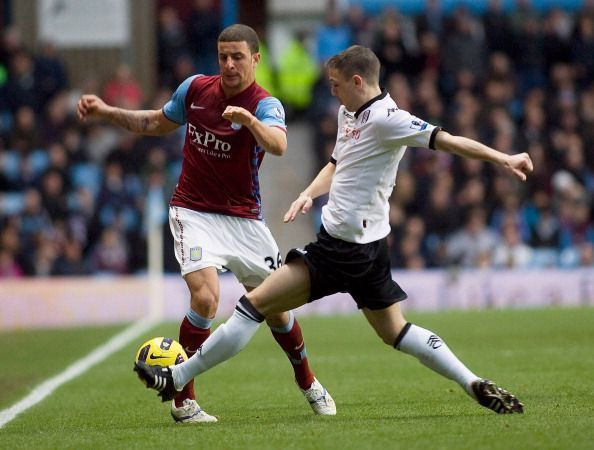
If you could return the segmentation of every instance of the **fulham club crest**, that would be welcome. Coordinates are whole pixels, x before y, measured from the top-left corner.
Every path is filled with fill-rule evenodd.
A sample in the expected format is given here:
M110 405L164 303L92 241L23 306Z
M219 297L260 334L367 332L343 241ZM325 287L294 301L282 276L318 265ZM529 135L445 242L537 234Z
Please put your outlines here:
M363 112L361 119L361 124L365 124L368 120L370 115L370 110L367 110Z

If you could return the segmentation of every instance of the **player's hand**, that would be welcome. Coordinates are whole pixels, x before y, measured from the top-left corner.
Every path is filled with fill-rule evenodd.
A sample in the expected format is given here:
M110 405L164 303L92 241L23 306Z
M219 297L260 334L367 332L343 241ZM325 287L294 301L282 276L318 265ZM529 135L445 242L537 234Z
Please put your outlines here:
M529 155L525 152L520 154L510 155L508 160L506 166L516 176L521 180L525 182L527 175L533 171L533 163Z
M284 223L294 221L298 213L306 214L311 208L313 204L313 200L310 196L305 194L301 194L291 205L289 209L285 214L283 219Z
M82 95L77 104L77 115L79 119L84 122L87 117L96 116L100 116L105 113L108 107L100 98L95 95Z
M255 118L250 112L245 109L241 107L233 106L227 106L225 110L222 115L223 118L232 122L233 123L249 126L252 124Z

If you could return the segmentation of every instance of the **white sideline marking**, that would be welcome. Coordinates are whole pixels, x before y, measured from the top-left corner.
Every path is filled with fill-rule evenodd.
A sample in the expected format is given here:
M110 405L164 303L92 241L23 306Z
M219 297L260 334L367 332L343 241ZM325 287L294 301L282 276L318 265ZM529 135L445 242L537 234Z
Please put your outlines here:
M132 340L158 323L158 320L146 319L138 322L127 328L117 335L113 337L103 345L93 350L90 354L75 362L61 373L47 380L38 386L27 396L9 408L0 411L0 429L19 414L25 411L40 402L52 393L57 388L82 374L94 365L102 361L114 352L122 348Z

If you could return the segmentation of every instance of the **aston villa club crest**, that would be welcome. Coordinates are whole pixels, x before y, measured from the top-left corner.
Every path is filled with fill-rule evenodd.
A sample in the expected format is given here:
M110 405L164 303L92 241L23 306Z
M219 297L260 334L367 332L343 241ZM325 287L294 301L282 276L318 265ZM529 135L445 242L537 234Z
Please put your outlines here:
M190 248L190 260L193 261L200 261L202 258L202 248L200 247L194 247Z

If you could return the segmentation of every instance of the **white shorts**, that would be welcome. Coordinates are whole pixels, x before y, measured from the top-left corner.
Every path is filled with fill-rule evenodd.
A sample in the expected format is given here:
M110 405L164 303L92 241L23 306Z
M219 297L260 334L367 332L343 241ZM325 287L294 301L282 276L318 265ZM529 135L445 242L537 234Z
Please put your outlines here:
M172 205L169 209L169 222L174 241L175 254L183 276L194 271L214 266L219 272L230 270L244 286L256 287L273 271L281 265L282 261L279 249L270 231L263 221L211 213L199 212Z

